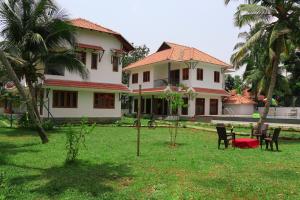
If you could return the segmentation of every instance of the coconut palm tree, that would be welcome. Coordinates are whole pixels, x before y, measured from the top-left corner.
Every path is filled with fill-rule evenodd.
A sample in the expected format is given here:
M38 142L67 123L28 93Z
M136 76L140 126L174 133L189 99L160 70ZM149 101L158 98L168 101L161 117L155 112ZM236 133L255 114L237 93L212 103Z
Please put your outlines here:
M247 49L252 46L262 38L266 38L268 45L266 46L268 53L268 60L270 76L270 80L267 95L267 100L263 114L259 122L260 125L264 123L268 114L276 82L282 55L284 53L288 53L287 43L291 42L299 44L299 29L300 5L299 1L291 0L254 0L252 1L247 1L247 3L239 5L235 14L234 22L236 26L241 27L248 25L256 26L255 25L260 23L260 28L251 36L245 44L241 46L234 56L234 60L238 61L244 58L247 53ZM231 0L225 0L225 3L229 3Z
M37 107L36 90L40 80L44 78L44 72L45 68L55 65L65 67L68 71L79 73L84 79L88 75L86 67L76 58L74 49L75 43L75 30L73 26L68 23L68 19L62 10L58 8L52 0L10 0L1 2L0 7L1 34L4 39L0 46L1 51L0 59L9 77L15 84L19 91L21 96L27 103L28 111L30 115L36 123L43 143L49 142L41 125L41 121ZM19 81L23 79L26 80L31 95L26 95Z

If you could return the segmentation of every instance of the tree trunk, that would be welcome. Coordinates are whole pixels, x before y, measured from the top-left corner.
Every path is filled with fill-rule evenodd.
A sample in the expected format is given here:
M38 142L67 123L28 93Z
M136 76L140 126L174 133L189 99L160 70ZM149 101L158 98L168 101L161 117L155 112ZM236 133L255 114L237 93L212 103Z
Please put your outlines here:
M267 116L269 112L270 107L272 100L272 98L276 82L278 71L279 64L280 58L280 49L278 46L278 41L276 45L275 55L271 62L272 68L272 72L269 87L268 91L267 100L265 104L265 107L262 115L258 123L259 130L264 123L265 123Z
M36 92L37 92L35 87L33 86L31 81L29 81L27 82L29 90L31 95L32 101L32 105L37 116L40 121L41 121L41 120L37 104Z
M49 141L45 131L42 126L42 124L36 113L34 109L31 95L27 96L22 85L21 84L19 79L18 78L11 65L8 61L3 51L0 50L0 60L2 63L4 68L7 72L9 78L13 81L19 92L21 97L25 102L26 100L27 109L30 116L33 120L35 124L37 127L37 131L41 139L43 144L47 143Z

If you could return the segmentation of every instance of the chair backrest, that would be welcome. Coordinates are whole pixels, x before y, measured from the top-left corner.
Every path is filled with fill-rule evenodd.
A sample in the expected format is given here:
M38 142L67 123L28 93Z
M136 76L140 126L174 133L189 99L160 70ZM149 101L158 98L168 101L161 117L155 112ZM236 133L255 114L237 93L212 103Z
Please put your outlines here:
M225 126L216 126L217 132L220 140L221 139L227 139L226 130Z
M261 126L261 130L260 130L262 135L267 135L267 133L269 125L268 124L264 124Z
M281 130L281 128L275 128L274 131L272 139L273 141L277 141L279 137Z

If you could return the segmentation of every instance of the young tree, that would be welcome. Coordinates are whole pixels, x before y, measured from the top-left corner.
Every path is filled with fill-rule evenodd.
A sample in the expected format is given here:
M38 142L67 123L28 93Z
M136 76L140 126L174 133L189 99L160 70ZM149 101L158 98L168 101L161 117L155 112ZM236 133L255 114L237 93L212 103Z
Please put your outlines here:
M170 110L173 117L174 123L174 130L171 126L169 129L170 137L170 145L174 147L176 146L176 141L178 132L179 120L179 114L178 112L179 108L183 108L189 106L187 105L186 105L183 99L183 94L178 92L166 92L163 96L162 98L164 98L168 101Z
M68 71L79 73L83 78L87 77L88 73L85 67L76 57L74 49L75 43L75 28L67 22L68 18L55 4L52 0L8 0L6 1L1 1L0 6L1 34L5 40L0 44L1 53L1 61L4 69L6 70L10 80L14 82L19 91L21 96L27 104L28 112L36 124L39 133L43 143L47 143L48 139L44 130L41 125L42 124L37 107L36 90L39 84L39 80L44 78L44 72L45 68L53 66L64 66ZM30 94L26 95L20 83L20 79L25 79L29 88Z
M243 59L247 54L247 50L262 38L266 38L268 46L264 47L268 49L268 70L271 75L268 85L267 100L264 111L259 122L259 126L264 123L268 114L276 82L282 54L288 51L287 43L291 42L299 45L299 32L300 34L299 26L300 22L299 18L300 14L300 2L293 0L280 0L276 1L260 0L250 0L245 4L241 4L237 9L234 20L236 26L241 27L248 25L255 26L259 24L257 31L242 45L239 48L233 57L233 61L237 62ZM231 0L225 0L225 3L229 3Z
M234 89L234 78L229 74L227 74L225 78L225 89L228 91L230 91Z

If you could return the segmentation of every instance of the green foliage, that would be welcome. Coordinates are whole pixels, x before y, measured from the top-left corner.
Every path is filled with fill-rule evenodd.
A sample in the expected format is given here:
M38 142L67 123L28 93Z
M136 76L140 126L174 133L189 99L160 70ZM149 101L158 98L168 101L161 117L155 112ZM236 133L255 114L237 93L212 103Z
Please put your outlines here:
M81 122L80 127L79 129L70 124L66 126L68 127L67 128L66 137L67 137L66 146L67 152L66 163L73 163L76 161L79 154L79 151L82 146L86 148L85 141L85 139L86 135L91 134L95 128L96 124L93 124L91 127L88 123L88 121L86 118L82 118Z
M228 91L230 91L234 89L235 88L234 79L230 74L227 74L225 78L225 89Z
M34 122L27 112L23 114L22 115L18 120L17 123L18 127L22 128L31 129L36 129L36 126ZM48 119L43 121L42 120L42 125L44 129L45 130L49 131L53 130L55 125L53 121L54 120Z
M5 173L1 172L0 173L0 200L4 200L8 199L8 197L11 191L8 184L8 179L5 175Z
M181 129L182 133L178 141L178 148L172 149L165 145L168 141L169 129L163 128L150 129L142 128L142 156L137 159L135 146L136 132L135 128L111 127L101 127L97 126L92 135L86 137L87 150L82 149L80 153L80 160L73 165L65 165L65 132L67 128L55 130L51 136L51 142L46 145L40 145L33 131L28 130L10 129L2 128L0 132L0 160L6 160L0 164L0 171L4 172L10 191L8 198L12 200L41 199L101 199L105 200L152 199L192 199L300 199L300 184L299 180L300 146L298 141L280 141L281 152L273 152L257 149L237 149L217 150L217 133L188 128ZM242 131L250 134L250 128ZM299 133L292 133L299 138Z

